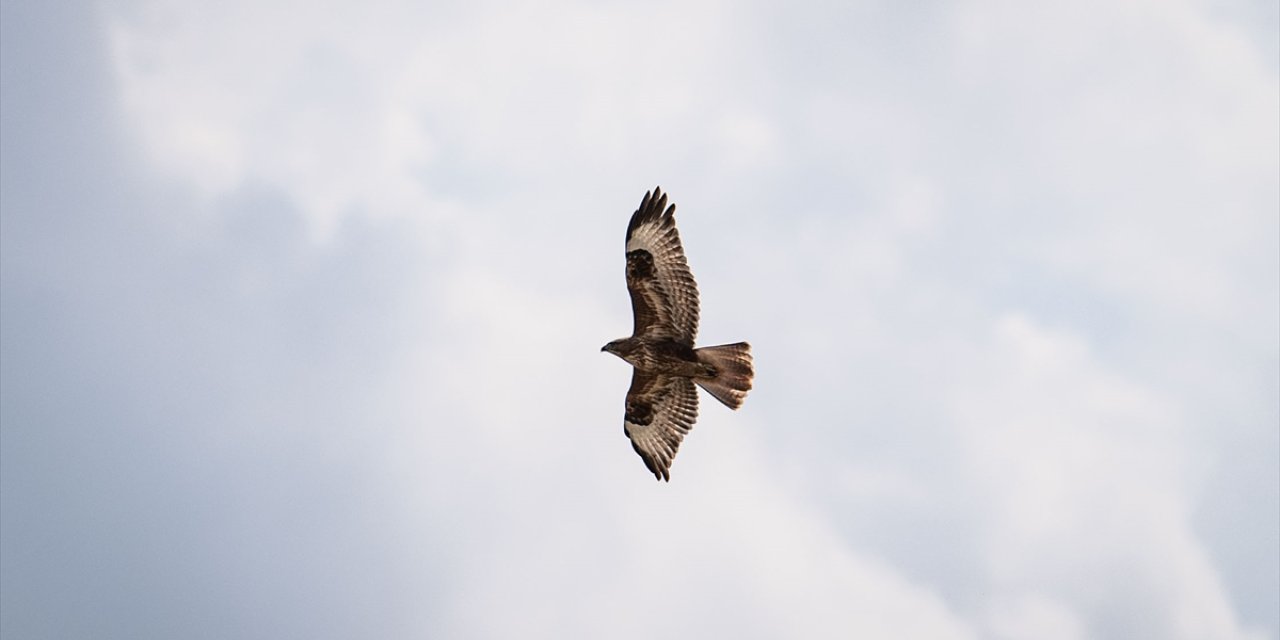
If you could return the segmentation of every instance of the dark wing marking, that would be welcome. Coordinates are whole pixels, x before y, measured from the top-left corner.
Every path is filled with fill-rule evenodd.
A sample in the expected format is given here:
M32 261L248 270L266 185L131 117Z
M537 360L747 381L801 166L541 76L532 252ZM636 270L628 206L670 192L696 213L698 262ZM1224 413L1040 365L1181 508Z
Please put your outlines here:
M649 470L660 480L669 481L669 469L683 438L692 428L697 416L698 397L693 383L685 377L646 374L636 370L626 398L626 411L624 421L624 431Z
M667 196L657 188L651 193L646 193L639 208L635 211L628 226L626 243L627 283L633 306L635 336L664 337L692 346L696 337L699 318L699 303L696 283L689 269L674 220L675 204L667 206Z

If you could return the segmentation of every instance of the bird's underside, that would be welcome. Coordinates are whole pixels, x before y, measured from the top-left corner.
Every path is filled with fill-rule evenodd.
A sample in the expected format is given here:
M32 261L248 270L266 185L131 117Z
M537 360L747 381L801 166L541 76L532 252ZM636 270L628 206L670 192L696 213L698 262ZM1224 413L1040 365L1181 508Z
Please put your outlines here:
M674 205L667 206L667 198L657 189L647 194L628 224L626 244L626 280L632 303L634 319L633 336L608 343L602 350L616 354L634 366L633 379L625 400L624 431L649 470L660 480L669 480L669 470L680 443L696 421L698 401L695 382L731 409L738 409L752 385L753 369L748 343L694 348L699 314L697 286L688 267L674 221Z

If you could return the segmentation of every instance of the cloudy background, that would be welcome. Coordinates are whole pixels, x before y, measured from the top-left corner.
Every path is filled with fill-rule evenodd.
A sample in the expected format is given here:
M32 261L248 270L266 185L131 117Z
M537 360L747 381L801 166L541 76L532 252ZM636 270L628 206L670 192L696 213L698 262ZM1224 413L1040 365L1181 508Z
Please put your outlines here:
M1021 639L1280 638L1280 20L1275 2L1140 0L1031 3L421 2L3 1L1 627L6 638L484 638L651 637ZM703 297L702 343L751 340L759 369L755 391L736 414L703 397L702 419L681 450L670 485L655 483L622 435L621 409L630 369L598 347L631 331L621 254L625 220L655 183L670 191Z

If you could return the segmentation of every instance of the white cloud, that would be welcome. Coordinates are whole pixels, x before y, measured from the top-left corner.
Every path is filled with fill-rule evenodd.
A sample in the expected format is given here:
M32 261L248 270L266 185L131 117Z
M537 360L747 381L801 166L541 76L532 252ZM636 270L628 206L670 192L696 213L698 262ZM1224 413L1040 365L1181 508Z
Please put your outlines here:
M1278 89L1275 77L1243 36L1187 3L981 4L919 15L859 4L845 16L808 6L782 17L711 3L658 7L625 4L419 8L395 3L301 11L289 3L159 3L112 19L111 40L123 107L156 168L212 198L258 184L285 194L322 237L340 237L344 220L401 217L424 250L416 277L440 286L400 310L432 329L404 334L392 377L371 393L383 401L391 508L408 531L446 531L435 561L446 568L445 622L406 617L405 628L450 635L639 636L674 629L696 635L840 637L1261 637L1233 606L1231 588L1193 524L1214 460L1196 445L1213 437L1197 417L1224 404L1205 387L1262 388L1237 353L1274 365L1278 348L1275 265ZM704 336L755 342L761 376L747 409L731 416L704 399L703 419L680 453L673 483L655 488L621 435L618 411L628 372L596 349L629 326L625 300L614 254L627 209L657 179L689 185L674 192L694 267L704 285ZM1113 307L1130 328L1119 347L1104 320L1053 317L1067 296ZM1184 349L1180 339L1199 326L1242 338ZM844 31L885 25L900 37L848 38ZM1272 399L1242 392L1228 397L1255 408Z
M950 390L961 453L985 511L988 578L1002 591L1021 589L1048 595L1078 611L1092 611L1093 625L1109 623L1132 629L1148 625L1163 638L1263 637L1242 629L1207 555L1192 528L1190 499L1203 481L1203 463L1191 448L1178 404L1100 367L1078 338L1037 327L1021 316L1008 316L997 324L985 361L967 381ZM1127 602L1123 610L1105 613L1109 602ZM1160 612L1179 612L1161 621Z
M502 272L482 268L457 275L443 297L423 302L442 311L450 341L424 340L404 354L403 392L389 394L410 405L387 409L394 415L423 416L420 431L403 435L397 460L410 503L433 505L423 529L448 522L464 533L450 550L452 573L446 620L419 621L419 630L502 638L515 633L532 637L596 636L643 637L665 632L765 637L796 633L810 637L844 637L849 633L896 638L974 638L974 631L934 592L901 576L893 567L847 546L824 524L824 517L786 488L786 461L776 460L751 434L759 429L748 412L736 414L705 401L699 425L684 443L672 484L655 485L622 436L619 409L629 375L625 366L581 340L618 320L603 301L560 292L524 290L502 283Z
M1088 636L1081 621L1070 609L1052 598L1030 594L1025 594L1005 599L995 598L988 615L988 627L993 638L1012 640L1027 638L1039 638L1045 640L1082 640Z
M1023 165L1004 177L1023 182L1042 198L1012 203L1044 221L1044 238L1031 238L1050 265L1102 289L1223 324L1258 321L1248 331L1259 336L1278 321L1275 308L1247 292L1276 285L1276 278L1261 271L1259 262L1275 252L1275 244L1247 241L1280 233L1273 213L1280 205L1275 180L1280 164L1274 151L1280 139L1280 83L1242 27L1209 19L1194 3L1134 1L1091 5L1025 4L993 12L990 6L971 7L961 14L956 61L959 86L985 96L964 111L992 138L986 146L1009 146L1020 154ZM962 149L983 149L980 139Z
M717 3L680 4L680 20L657 20L653 6L513 5L499 11L455 10L389 3L369 11L298 11L290 4L161 3L130 17L112 20L111 39L123 101L155 165L182 176L207 194L226 192L250 180L288 192L327 236L341 216L353 214L421 216L457 196L486 196L512 189L535 190L539 182L599 179L601 172L644 163L659 167L689 160L677 142L692 137L701 146L714 134L701 132L718 80L715 67L723 63L721 25L732 20ZM737 150L762 154L769 143L767 127L758 119L730 115L721 129Z

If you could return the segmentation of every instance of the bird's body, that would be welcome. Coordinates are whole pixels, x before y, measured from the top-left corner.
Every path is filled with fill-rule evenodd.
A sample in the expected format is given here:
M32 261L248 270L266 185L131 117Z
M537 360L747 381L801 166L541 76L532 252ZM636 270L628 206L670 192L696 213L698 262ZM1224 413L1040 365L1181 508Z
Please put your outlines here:
M637 453L659 480L669 480L669 469L683 436L692 428L697 415L696 383L733 410L739 407L751 387L754 374L749 345L745 342L713 347L694 348L699 314L697 287L686 261L674 220L675 205L667 206L667 198L659 189L647 194L628 224L626 247L626 279L633 307L634 321L633 335L609 343L601 350L613 353L634 366L632 383L626 397L624 429Z
M642 337L632 337L613 342L614 353L635 367L639 371L654 375L658 374L709 378L715 377L715 369L699 360L695 349L687 345L668 338L653 339Z

